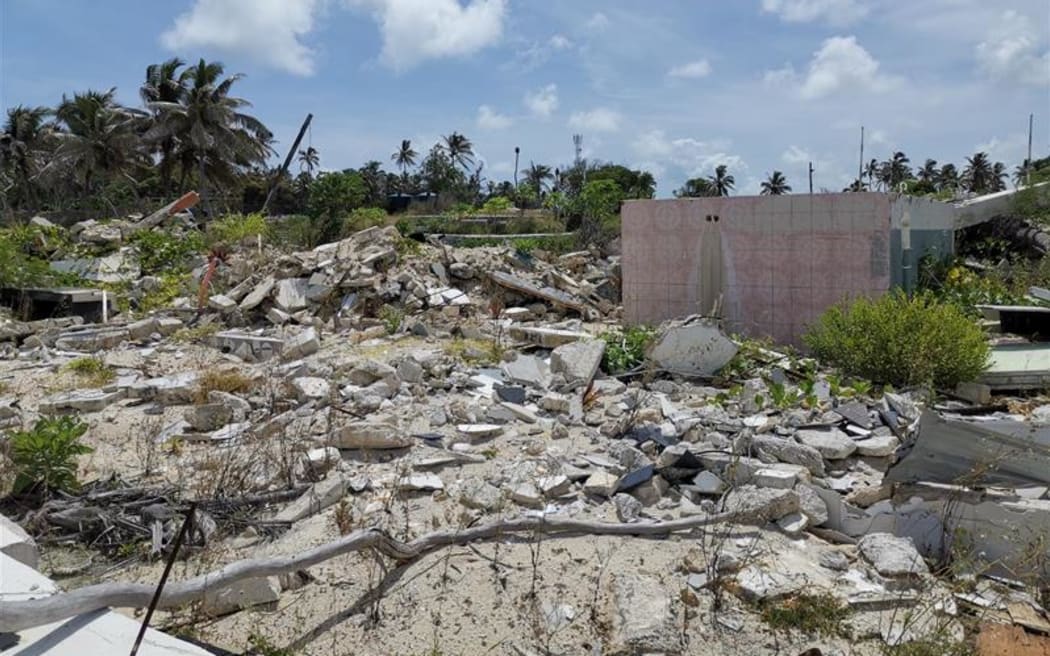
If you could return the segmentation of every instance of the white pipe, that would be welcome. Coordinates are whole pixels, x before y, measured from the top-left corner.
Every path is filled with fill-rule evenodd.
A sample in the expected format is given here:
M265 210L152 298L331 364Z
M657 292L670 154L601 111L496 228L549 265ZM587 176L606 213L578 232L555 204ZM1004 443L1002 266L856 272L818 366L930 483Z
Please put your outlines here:
M108 323L108 305L107 290L103 289L102 292L102 321L104 324Z

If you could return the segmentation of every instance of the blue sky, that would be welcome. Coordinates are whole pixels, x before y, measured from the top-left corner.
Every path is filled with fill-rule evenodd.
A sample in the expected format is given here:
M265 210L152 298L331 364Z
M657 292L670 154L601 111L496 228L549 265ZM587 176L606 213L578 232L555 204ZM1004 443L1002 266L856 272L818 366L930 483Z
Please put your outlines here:
M339 169L377 158L385 163L403 137L423 152L441 135L456 129L472 138L490 179L510 179L515 145L521 147L522 167L533 161L559 166L573 160L572 133L583 133L585 156L651 169L658 179L658 195L667 196L686 179L727 163L741 193L757 193L759 182L774 169L783 171L797 192L805 189L807 162L815 163L815 188L842 189L856 174L860 125L867 127L866 156L883 159L900 148L917 164L927 157L958 163L980 148L1013 168L1026 154L1028 113L1035 112L1035 155L1050 154L1050 3L1045 0L695 0L691 1L415 0L109 0L0 0L0 104L54 104L67 92L116 86L122 102L134 105L146 65L173 56L215 59L247 77L234 87L276 135L283 155L307 111L315 115L310 141L321 153L322 168Z

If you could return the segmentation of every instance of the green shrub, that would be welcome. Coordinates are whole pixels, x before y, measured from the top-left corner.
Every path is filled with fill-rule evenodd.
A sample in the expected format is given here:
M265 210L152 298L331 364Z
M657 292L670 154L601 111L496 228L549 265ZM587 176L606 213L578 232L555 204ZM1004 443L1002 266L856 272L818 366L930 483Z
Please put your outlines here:
M514 205L511 199L504 196L495 196L485 201L480 210L481 213L497 213L506 212L514 209Z
M378 311L378 317L383 323L386 330L387 334L392 335L396 333L400 327L404 319L404 311L392 305L386 304Z
M388 215L384 209L375 207L368 208L358 208L352 211L349 216L345 221L345 233L353 233L374 226L380 226L386 223Z
M207 235L212 243L238 244L250 238L254 239L260 236L267 238L270 232L270 227L265 217L258 212L246 215L238 214L229 215L210 223L207 227Z
M655 335L655 331L650 328L642 326L637 326L624 329L605 332L599 336L606 342L606 348L603 357L602 367L608 374L620 374L634 369L644 361L646 348Z
M848 627L844 623L850 614L850 608L830 594L811 594L802 593L783 599L766 601L761 604L761 617L773 629L782 631L797 630L810 635L816 634L827 637L849 637Z
M116 377L116 372L105 364L100 357L96 357L87 356L72 360L65 367L75 373L82 380L84 384L90 387L102 387L113 381Z
M938 301L932 293L922 292L911 298L897 289L875 300L861 298L828 309L809 330L803 339L818 358L839 368L847 374L897 386L928 385L952 387L959 382L973 380L986 367L989 349L983 331L955 305Z
M91 448L79 442L80 438L87 430L87 424L71 416L41 418L31 430L10 433L11 456L17 470L14 489L16 493L31 491L42 491L46 494L53 491L74 491L79 485L77 478L77 457L92 452Z
M130 241L135 248L138 255L139 262L144 274L152 274L186 270L191 257L202 252L204 248L204 235L195 230L181 235L162 230L143 230L134 234Z
M0 285L4 286L23 287L36 286L48 284L54 277L48 262L28 255L23 248L22 235L13 234L8 230L2 230L0 234Z

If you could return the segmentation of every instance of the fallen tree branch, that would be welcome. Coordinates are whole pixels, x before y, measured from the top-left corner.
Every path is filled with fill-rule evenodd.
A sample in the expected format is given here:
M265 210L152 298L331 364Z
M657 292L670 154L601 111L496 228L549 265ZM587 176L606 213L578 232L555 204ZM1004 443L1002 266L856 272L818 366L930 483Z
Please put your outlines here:
M371 549L402 563L414 560L443 547L493 539L516 534L542 534L548 536L599 535L653 537L733 521L748 523L765 522L763 507L744 513L724 513L708 516L649 523L602 523L551 517L530 517L499 521L461 530L433 532L406 543L395 539L374 528L359 530L339 539L293 556L244 560L231 563L218 570L167 586L157 604L158 608L178 607L203 598L206 592L226 587L243 580L278 575L307 568L344 554ZM156 586L131 583L102 583L43 598L23 601L0 601L0 633L15 632L108 607L142 608L148 605Z

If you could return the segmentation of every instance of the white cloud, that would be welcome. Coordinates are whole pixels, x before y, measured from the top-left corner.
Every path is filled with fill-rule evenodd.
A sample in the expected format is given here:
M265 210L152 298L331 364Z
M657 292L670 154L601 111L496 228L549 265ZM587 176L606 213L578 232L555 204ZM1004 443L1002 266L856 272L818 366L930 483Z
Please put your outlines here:
M397 70L406 70L426 60L470 55L496 43L501 39L506 11L506 0L471 0L464 6L457 0L346 0L350 5L370 10L379 26L383 43L380 58L389 66Z
M676 66L671 68L668 73L669 76L678 78L697 79L705 77L711 73L711 65L707 59L701 59L699 60Z
M605 132L615 132L620 128L621 118L619 113L608 108L599 107L589 111L576 112L571 115L568 123L570 127L584 131Z
M782 153L781 158L786 164L804 164L813 161L812 155L807 151L795 145L791 145L787 150Z
M1008 167L1012 172L1012 164L1020 164L1027 156L1027 133L1016 132L1002 138L994 137L983 143L977 144L974 148L974 152L985 152L993 162L1002 160ZM1036 152L1033 157L1039 157Z
M570 48L573 44L571 40L565 36L560 34L554 34L548 41L549 47L554 50L562 50Z
M549 117L557 108L559 103L556 84L549 84L532 92L525 93L524 101L525 105L534 116L545 118Z
M1038 34L1033 27L1038 21L1030 20L1012 10L1006 10L1001 16L999 21L988 33L987 37L977 45L976 56L979 68L988 75L1008 81L1035 86L1050 85L1050 51L1045 44L1041 44Z
M589 18L585 24L586 29L593 32L600 32L604 30L608 27L610 22L607 16L601 12L597 12Z
M313 29L321 0L196 0L190 10L176 17L174 25L161 35L161 43L165 48L175 51L186 51L205 48L248 57L265 65L296 75L312 75L315 67L314 52L300 40Z
M835 25L848 25L866 16L870 8L865 4L856 0L762 0L762 12L777 14L784 22L801 23L819 21Z
M899 80L881 72L879 62L851 36L843 37L837 36L826 39L815 53L804 76L800 76L790 64L780 69L766 72L764 79L767 84L779 86L788 85L795 87L802 98L809 100L820 98L844 90L875 92L884 92L895 86Z
M641 158L649 162L655 162L662 167L667 166L682 171L689 177L711 174L716 166L724 164L732 171L745 171L749 168L741 156L727 152L730 148L729 142L725 140L702 141L691 138L668 138L663 130L655 129L641 133L632 144L633 151Z
M499 130L504 129L513 124L513 120L508 116L500 114L488 105L482 105L478 107L477 124L480 129L487 130Z

